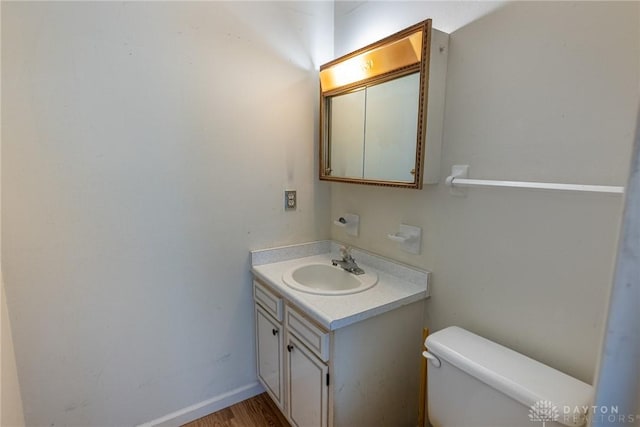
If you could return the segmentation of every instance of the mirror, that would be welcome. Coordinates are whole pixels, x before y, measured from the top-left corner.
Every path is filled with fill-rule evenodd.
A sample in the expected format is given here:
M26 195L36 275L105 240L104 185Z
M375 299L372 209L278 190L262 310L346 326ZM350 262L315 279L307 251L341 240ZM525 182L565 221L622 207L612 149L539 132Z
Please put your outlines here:
M428 101L432 36L431 20L426 20L366 47L330 62L320 67L321 96L320 137L320 179L324 180L422 189L425 162L425 139L427 132L427 109L432 105ZM432 151L439 164L439 148ZM446 74L446 56L444 64Z

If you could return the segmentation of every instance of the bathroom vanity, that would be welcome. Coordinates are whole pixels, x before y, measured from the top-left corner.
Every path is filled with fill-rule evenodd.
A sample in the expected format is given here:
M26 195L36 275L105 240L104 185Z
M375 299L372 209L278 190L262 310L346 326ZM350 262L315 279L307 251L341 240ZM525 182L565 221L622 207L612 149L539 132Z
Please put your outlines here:
M331 265L331 260L340 257L338 244L328 241L305 244L252 252L253 292L255 304L257 375L261 383L293 426L373 426L378 425L415 426L417 421L419 376L423 303L428 296L428 272L410 267L355 249L352 255L368 275L378 277L375 285L355 293L335 294L309 293L287 285L283 279L297 269L309 265Z

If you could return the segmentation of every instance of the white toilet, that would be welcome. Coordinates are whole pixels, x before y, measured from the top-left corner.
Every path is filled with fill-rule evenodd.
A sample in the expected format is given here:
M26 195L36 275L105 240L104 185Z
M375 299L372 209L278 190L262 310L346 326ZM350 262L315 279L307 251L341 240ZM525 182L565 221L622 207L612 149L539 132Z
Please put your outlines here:
M433 427L535 427L580 426L585 423L593 391L592 386L514 351L458 327L449 327L430 335L425 342L428 351L422 354L430 360L428 371L428 409L429 419Z

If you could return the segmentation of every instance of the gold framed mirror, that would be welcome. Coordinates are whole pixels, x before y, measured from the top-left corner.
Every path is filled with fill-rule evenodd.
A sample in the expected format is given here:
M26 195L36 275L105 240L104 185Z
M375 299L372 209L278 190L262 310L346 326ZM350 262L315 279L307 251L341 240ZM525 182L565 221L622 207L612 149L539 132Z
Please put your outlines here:
M428 19L370 45L320 66L320 169L319 176L321 180L421 189L423 180L431 50L432 20Z

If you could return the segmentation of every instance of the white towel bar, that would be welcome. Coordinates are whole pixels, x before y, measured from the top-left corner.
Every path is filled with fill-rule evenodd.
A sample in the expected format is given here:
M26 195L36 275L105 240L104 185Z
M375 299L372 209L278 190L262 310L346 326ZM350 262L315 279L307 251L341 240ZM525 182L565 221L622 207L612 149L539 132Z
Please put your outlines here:
M452 168L452 174L446 180L446 185L451 186L454 193L454 187L471 187L475 186L488 187L505 187L518 188L541 189L568 191L598 192L603 193L616 193L620 194L624 193L624 187L614 186L592 185L570 184L549 183L539 182L512 181L467 179L468 171L468 165L454 165Z

